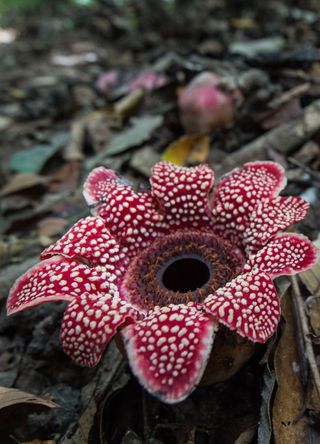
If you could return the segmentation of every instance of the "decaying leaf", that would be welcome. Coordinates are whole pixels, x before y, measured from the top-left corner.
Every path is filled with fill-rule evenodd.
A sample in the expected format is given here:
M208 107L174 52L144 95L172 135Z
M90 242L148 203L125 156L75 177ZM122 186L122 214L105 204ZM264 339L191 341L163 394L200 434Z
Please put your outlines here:
M100 163L106 156L111 156L119 154L127 150L128 149L141 144L150 138L154 130L161 126L163 122L163 116L157 115L153 116L147 116L131 119L132 126L128 129L121 132L113 136L110 143L108 143L105 149L87 163L88 170L92 168Z
M306 301L308 312L310 324L314 335L319 338L320 336L320 296L310 296Z
M17 426L28 414L42 411L47 408L58 408L59 405L49 400L12 388L0 387L0 430L10 429L12 426Z
M26 149L15 154L11 158L9 164L10 169L17 172L24 173L39 173L50 158L55 154L61 149L61 144L54 144L39 145Z
M105 155L113 155L118 154L126 150L131 147L139 145L148 139L151 135L154 130L161 126L163 120L163 116L157 115L159 116L146 116L132 119L132 127L116 135L114 135L111 141L108 145L105 150Z
M294 322L293 308L293 304L290 292L287 292L282 299L282 312L286 322L284 329L275 354L275 369L278 386L275 397L272 413L272 419L275 444L299 444L307 442L308 430L307 418L303 414L305 402L305 395L299 377L299 359L297 343L297 334Z
M156 162L160 161L161 157L159 153L154 150L152 146L145 146L136 151L132 156L130 162L130 166L135 170L147 177L151 176L151 168Z
M53 402L20 390L12 388L0 387L0 411L11 406L16 406L19 404L31 404L40 405L51 408L56 408L60 406Z
M81 160L85 157L83 152L86 136L87 136L90 144L95 152L99 152L102 148L110 140L109 119L107 110L103 108L103 109L90 113L74 121L71 127L71 134L69 143L66 148L64 155L65 160Z
M12 193L23 191L30 188L41 185L45 185L49 180L49 178L42 176L34 174L24 173L20 173L22 174L17 174L12 176L7 184L0 189L0 196L4 196L8 195Z
M187 135L181 137L169 145L165 151L163 155L163 159L174 163L178 165L184 165L188 163L198 163L205 162L207 159L209 151L209 137L205 135Z
M300 274L300 278L311 294L311 295L320 297L320 261L318 261L312 268Z
M42 219L38 224L38 230L39 236L48 236L48 237L56 235L63 232L63 230L66 226L68 224L68 220L65 219L60 217L49 217Z

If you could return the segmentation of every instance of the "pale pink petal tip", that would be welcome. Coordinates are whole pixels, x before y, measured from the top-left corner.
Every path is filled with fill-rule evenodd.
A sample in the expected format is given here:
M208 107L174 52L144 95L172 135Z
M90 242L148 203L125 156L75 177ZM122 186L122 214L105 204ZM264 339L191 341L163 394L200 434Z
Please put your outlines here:
M87 260L91 266L103 265L111 272L116 273L121 272L121 267L125 256L117 242L106 228L104 219L97 217L88 217L78 221L64 236L55 243L49 246L41 255L41 259L46 259L56 255L60 255L66 258L78 258Z
M120 182L121 180L117 175L114 170L103 168L105 167L97 167L91 171L84 185L83 190L83 194L89 206L95 205L99 202L105 198L108 193L110 183L115 182Z
M258 268L268 274L273 278L283 275L292 275L306 270L312 267L318 260L319 254L314 244L306 237L300 234L288 233L283 233L274 238L262 249L255 255L250 258L246 267L253 269Z
M263 343L275 333L280 319L280 302L273 282L269 275L259 270L255 270L241 275L230 282L205 299L203 307L220 322L232 330L254 342L259 342Z
M72 301L65 311L61 331L61 341L64 351L74 360L79 364L84 366L93 367L99 362L104 351L108 343L116 333L118 328L122 325L133 321L138 318L138 313L130 305L111 294L92 294L84 293L78 298Z
M179 402L186 398L199 382L204 372L211 349L217 324L210 316L200 311L196 303L186 305L171 305L167 307L157 307L142 321L125 328L122 333L131 368L143 386L152 394L164 402L171 404Z
M208 165L201 165L191 168L178 166L169 162L163 161L153 165L151 181L152 193L162 209L169 225L173 228L186 228L206 226L210 225L208 194L213 185L214 179L214 173Z

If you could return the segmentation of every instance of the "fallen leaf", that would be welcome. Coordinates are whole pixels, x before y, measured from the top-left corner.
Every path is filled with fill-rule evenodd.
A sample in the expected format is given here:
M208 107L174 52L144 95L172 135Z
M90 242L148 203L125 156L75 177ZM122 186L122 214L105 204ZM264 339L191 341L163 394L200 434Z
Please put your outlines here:
M41 411L45 408L58 408L59 405L49 400L12 388L0 387L0 429L2 430L10 428L13 420L14 422L14 426L18 425L22 418L35 411Z
M183 136L171 143L165 151L162 157L163 159L178 165L185 165L188 163L197 163L197 159L207 159L209 152L209 137L201 135L186 135L188 136ZM200 162L204 161L206 160L200 160Z
M21 173L39 173L50 158L58 152L63 146L67 139L67 135L63 133L64 134L60 134L54 138L51 144L38 145L30 148L26 148L22 151L18 152L11 157L9 163L9 168L14 171Z
M74 161L83 160L84 156L83 151L84 140L85 134L85 126L83 121L84 120L80 119L73 122L71 126L70 136L70 140L65 150L64 155L64 159L70 161Z
M63 232L65 227L70 223L66 219L58 217L48 217L43 219L39 222L37 227L39 236L47 236L49 237L54 236Z
M71 160L62 165L58 170L57 169L51 177L52 180L49 185L48 188L50 192L57 192L65 190L72 190L72 191L78 187L81 171L81 163L75 160L71 161Z
M307 298L306 302L306 306L307 306L310 324L312 328L313 332L315 336L320 338L320 297L318 296L311 296Z
M318 261L314 266L306 271L302 272L299 276L304 284L307 288L311 294L311 295L320 297L320 261Z
M252 441L255 435L256 431L256 426L251 426L246 430L241 433L234 443L235 444L250 444Z
M85 128L87 132L87 138L89 143L94 151L97 152L101 151L104 147L109 141L111 137L109 126L109 119L107 114L104 110L99 112L92 113L90 118L85 119Z
M305 397L299 377L298 365L299 361L296 327L294 321L292 296L289 290L282 298L282 312L286 322L284 328L282 335L275 353L275 369L278 386L275 396L272 414L272 419L275 442L277 444L299 444L307 442L308 430L307 417L298 417L304 410Z
M46 177L34 174L23 173L17 174L12 176L7 184L3 186L0 190L0 196L4 196L13 193L25 190L36 186L43 185L47 184L50 179Z
M155 151L153 147L149 146L145 146L135 152L131 158L130 162L130 166L137 171L147 177L151 176L151 167L161 159L160 154Z
M208 136L201 136L203 137L199 137L199 140L195 142L195 143L187 159L187 164L191 164L192 165L197 164L204 163L207 161L209 154L210 144L210 140Z
M185 136L181 137L177 140L170 144L166 149L163 155L163 160L169 161L178 165L184 165L186 162L186 160L189 155L194 144L195 139L198 136L194 136Z
M197 163L197 159L206 159L208 155L209 149L209 137L205 135L187 135L181 137L169 145L166 149L163 155L163 160L169 161L178 165L184 165L188 163ZM200 160L201 162L206 160Z
M132 119L132 127L114 136L111 141L106 148L105 153L107 155L114 155L124 151L131 147L139 145L148 139L151 135L153 131L162 125L163 121L163 116L146 116Z
M103 151L93 158L88 161L88 168L90 169L101 162L104 157L119 154L128 149L139 145L149 139L154 130L161 126L163 122L163 116L158 115L154 116L147 116L131 119L132 127L113 136L110 142Z
M255 40L251 40L241 41L237 40L231 44L229 48L229 52L233 54L238 54L249 58L253 58L261 54L270 54L280 52L284 47L286 43L284 37L280 36L272 36Z

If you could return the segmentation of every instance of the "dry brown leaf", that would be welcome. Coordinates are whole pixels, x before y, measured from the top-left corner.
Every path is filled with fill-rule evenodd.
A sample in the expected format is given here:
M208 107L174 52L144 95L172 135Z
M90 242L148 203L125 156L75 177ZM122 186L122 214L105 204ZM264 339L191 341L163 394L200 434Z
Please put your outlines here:
M256 426L252 426L254 427L250 427L246 430L241 433L234 443L235 444L250 444L252 441L255 435L256 431Z
M293 303L289 290L282 298L282 312L286 322L284 327L282 336L279 342L275 355L275 369L278 386L275 397L272 413L272 420L275 444L299 444L307 442L308 426L306 417L302 417L297 420L298 416L303 412L305 398L297 369L299 360L296 338L297 333L294 322L293 311Z
M51 408L55 408L59 407L59 405L49 400L44 399L34 395L12 388L0 387L0 413L1 415L1 410L9 407L14 405L23 404L31 404L40 405Z
M48 188L50 192L58 192L66 190L74 190L78 188L81 171L81 163L75 160L73 161L69 161L63 165L57 170L55 172L52 176L52 182L50 183Z
M70 140L65 150L64 157L66 160L73 161L78 161L84 158L83 150L86 138L87 135L94 151L99 152L108 142L111 136L109 126L110 114L106 108L102 108L102 109L92 112L75 120L71 126L71 131Z
M49 400L12 388L0 387L0 430L12 430L26 421L29 414L37 412L41 412L45 409L50 408L57 408L59 405Z
M299 276L304 284L312 295L315 296L320 296L320 261L318 261L312 268L300 274Z
M45 185L50 179L43 176L38 175L29 173L23 173L17 174L12 176L7 184L0 189L0 196L5 196L17 192L23 191L32 187L41 185Z
M64 229L68 223L68 220L64 219L65 218L53 217L49 217L42 219L38 224L38 232L39 236L46 236L50 237L61 233Z
M312 329L315 336L320 337L320 297L318 296L310 296L307 300L307 305L310 324Z

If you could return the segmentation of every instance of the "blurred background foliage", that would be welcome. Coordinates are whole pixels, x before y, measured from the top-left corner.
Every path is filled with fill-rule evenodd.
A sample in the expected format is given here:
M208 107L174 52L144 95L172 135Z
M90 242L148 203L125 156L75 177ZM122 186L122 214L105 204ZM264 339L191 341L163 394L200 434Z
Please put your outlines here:
M96 0L0 0L0 15L11 15L15 13L30 13L41 10L54 10L63 8L63 6L90 6L94 4Z

